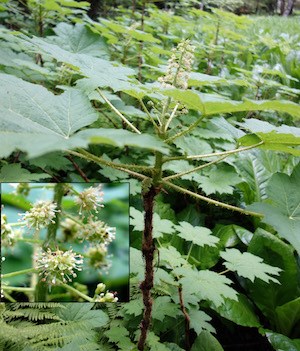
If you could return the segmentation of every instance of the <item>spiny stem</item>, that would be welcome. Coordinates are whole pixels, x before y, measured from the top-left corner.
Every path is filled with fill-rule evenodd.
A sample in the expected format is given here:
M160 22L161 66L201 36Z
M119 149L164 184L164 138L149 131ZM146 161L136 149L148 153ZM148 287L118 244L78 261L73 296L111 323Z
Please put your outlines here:
M98 87L97 89L96 89L99 94L110 107L130 128L136 132L136 133L141 134L141 133L126 117L116 108L113 105L105 96Z
M144 218L144 227L142 249L142 253L145 260L145 272L144 281L140 284L140 288L142 292L144 308L143 318L141 322L140 327L141 333L138 342L138 350L143 351L144 349L147 336L150 325L151 320L152 308L153 301L151 295L151 290L153 286L154 274L153 263L155 247L153 240L153 215L154 199L158 192L158 190L152 185L148 192L143 195L143 205L145 213Z
M259 213L245 210L241 208L224 203L201 195L188 190L176 185L171 183L167 181L162 181L162 183L168 187L178 191L182 193L187 194L197 199L199 199L213 205L218 206L234 211L241 213L245 215L249 215L257 217L263 217L263 215Z
M90 161L92 161L98 164L102 164L125 172L137 178L142 179L147 179L148 177L142 174L132 171L117 164L112 162L109 162L86 151L80 148L80 152L76 152L71 150L68 150L68 152L74 155ZM147 167L143 167L148 170L150 169ZM127 167L127 164L123 166Z
M180 160L184 159L185 160L189 160L205 158L223 156L230 156L230 155L249 150L257 147L263 144L264 143L262 140L261 142L245 147L231 150L227 151L211 153L198 155L184 156L178 156L166 158L164 159L164 163L167 162L169 162L175 160Z
M5 279L20 275L23 275L24 274L36 272L36 269L34 268L30 268L28 269L22 270L9 273L1 275L1 279Z
M75 293L79 296L86 300L86 301L93 302L95 301L90 297L83 293L73 287L69 285L64 283L58 279L57 280L61 285L62 286L66 289L73 292L74 293Z
M191 159L202 158L218 156L229 155L241 152L255 148L263 144L264 142L262 141L256 144L245 147L232 150L228 151L213 153L208 154L198 155L187 156L187 159Z
M224 155L224 156L219 158L219 159L204 164L194 168L188 171L183 172L173 175L163 178L163 180L167 181L171 179L174 179L179 178L183 176L197 171L207 167L211 165L215 164L226 158L226 157L230 155Z

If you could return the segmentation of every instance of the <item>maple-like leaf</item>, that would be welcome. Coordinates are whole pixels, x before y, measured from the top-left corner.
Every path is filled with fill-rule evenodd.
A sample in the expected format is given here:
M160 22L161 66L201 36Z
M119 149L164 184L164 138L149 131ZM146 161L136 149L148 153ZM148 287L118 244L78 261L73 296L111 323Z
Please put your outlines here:
M224 276L212 271L206 270L202 270L200 271L194 270L190 267L178 267L173 270L173 274L179 277L181 277L178 282L182 284L183 294L194 294L198 296L202 300L206 300L210 301L217 307L223 304L225 298L237 300L237 293L234 289L229 286L232 282L231 280Z
M154 238L158 238L162 236L164 234L171 234L175 231L173 223L169 220L165 219L161 219L159 215L155 213L154 212L153 219L153 236ZM134 230L139 231L143 231L144 229L144 217L143 213L135 209L136 208L131 207L130 210L130 216L131 218L130 223L133 227L134 225Z
M196 333L198 336L203 330L207 330L210 332L215 332L215 330L213 326L209 323L212 319L209 315L202 311L197 309L192 309L192 310L188 312L188 314L190 318L190 326Z
M175 226L176 230L178 230L178 235L182 238L187 241L190 241L199 246L206 246L204 245L212 246L216 246L216 244L219 240L220 239L212 235L211 234L211 230L205 227L193 226L187 222L182 222L178 223L181 224Z
M249 279L253 282L256 277L266 282L272 281L278 283L278 280L270 275L278 275L282 271L280 268L271 266L267 264L263 263L263 259L248 252L243 252L243 253L236 249L226 249L226 251L220 253L221 257L226 261L224 264L228 270L236 271L238 275L242 276Z
M168 296L160 296L156 298L155 297L153 308L152 318L161 321L163 321L166 316L175 317L179 314L183 313L180 310L179 306L170 300L172 299Z

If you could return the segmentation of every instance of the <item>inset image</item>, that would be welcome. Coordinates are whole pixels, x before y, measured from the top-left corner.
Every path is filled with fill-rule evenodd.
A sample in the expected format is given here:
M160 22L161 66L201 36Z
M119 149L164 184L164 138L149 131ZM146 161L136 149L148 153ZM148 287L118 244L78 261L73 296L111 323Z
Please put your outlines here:
M129 183L112 183L106 184L88 183L1 183L1 302L124 302L129 300Z

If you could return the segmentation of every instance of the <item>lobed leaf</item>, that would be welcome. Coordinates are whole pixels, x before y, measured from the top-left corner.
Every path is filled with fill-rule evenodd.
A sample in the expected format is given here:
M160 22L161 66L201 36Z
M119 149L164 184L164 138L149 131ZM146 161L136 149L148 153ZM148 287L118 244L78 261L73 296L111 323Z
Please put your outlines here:
M193 226L187 222L180 222L179 225L176 225L175 228L179 233L177 235L187 241L191 241L194 244L202 247L206 245L215 247L217 242L219 241L219 239L211 234L211 230L205 227Z
M220 253L221 256L225 261L224 265L230 270L235 271L241 276L249 279L253 282L256 277L266 282L272 281L278 283L280 282L271 276L269 275L279 275L281 269L277 267L274 267L264 263L262 258L254 255L248 252L243 252L243 253L236 249L226 249L225 251Z

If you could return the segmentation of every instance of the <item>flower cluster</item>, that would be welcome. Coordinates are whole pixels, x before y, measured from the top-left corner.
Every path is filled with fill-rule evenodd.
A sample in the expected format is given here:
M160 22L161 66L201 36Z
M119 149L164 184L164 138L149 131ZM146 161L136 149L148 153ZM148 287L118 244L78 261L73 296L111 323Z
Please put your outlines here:
M96 186L98 187L88 187L90 188L84 190L79 194L77 199L76 201L77 203L80 207L79 214L82 214L82 211L92 211L94 210L97 214L98 212L98 208L105 207L102 203L104 194L102 190L101 185Z
M78 230L77 235L78 237L81 241L86 240L90 242L108 244L114 240L115 238L116 232L116 228L114 227L109 227L105 222L98 220L93 220L91 217L87 223L82 225Z
M174 88L187 89L188 85L189 73L191 72L194 59L195 46L191 45L189 40L184 40L178 44L177 48L172 49L172 53L171 57L168 61L167 71L164 77L157 78L164 88Z
M34 228L35 230L39 230L46 227L51 223L54 223L54 219L56 214L56 212L61 212L55 208L58 206L54 203L50 201L44 201L40 200L34 204L30 210L25 212L26 213L22 215L22 220L26 221L29 228Z
M79 230L81 225L79 224L80 218L78 217L74 217L74 220L70 218L65 218L60 224L63 230L66 242L69 238L73 239L77 236L78 230Z
M94 301L97 302L103 302L101 303L110 302L117 302L118 300L118 299L115 295L116 293L109 292L109 290L105 291L106 289L106 285L103 283L99 283L95 291Z
M97 269L104 269L106 273L111 266L111 262L109 260L108 250L107 245L106 245L102 243L91 247L87 250L86 255L89 259L89 265Z
M79 254L74 253L72 249L64 252L64 251L57 249L56 251L52 251L49 247L46 252L42 252L36 259L36 268L40 271L39 275L43 277L43 281L49 280L50 284L56 284L57 279L61 280L65 283L69 281L70 283L77 275L74 270L82 271L83 257Z
M10 224L7 223L7 217L5 214L1 214L1 244L3 247L6 246L14 246L14 245L18 240L22 238L23 233L22 230L18 229L17 230L13 230Z

